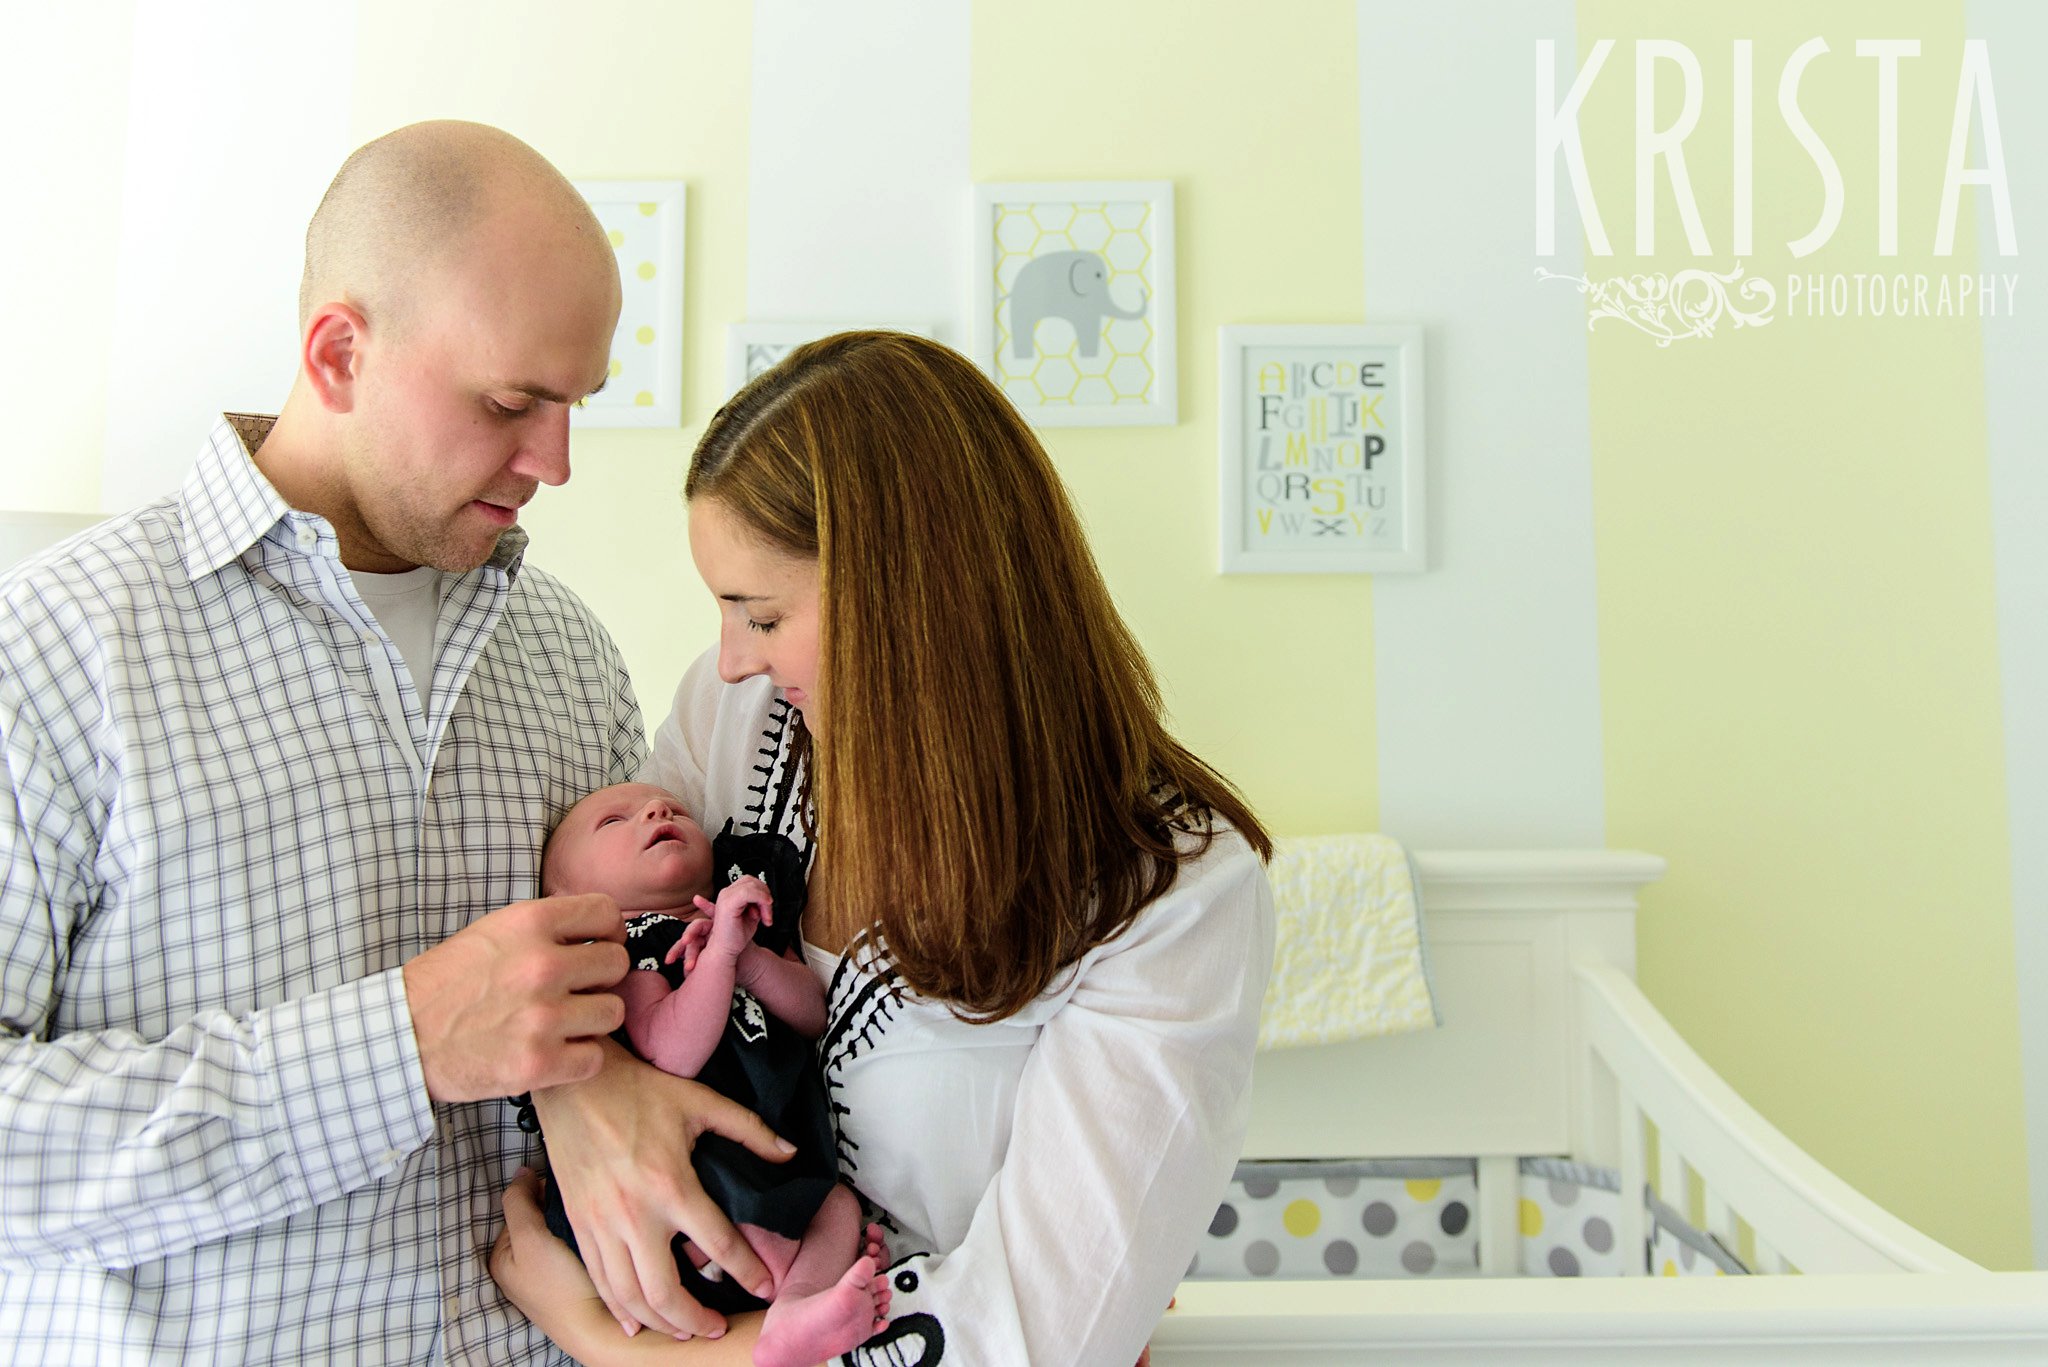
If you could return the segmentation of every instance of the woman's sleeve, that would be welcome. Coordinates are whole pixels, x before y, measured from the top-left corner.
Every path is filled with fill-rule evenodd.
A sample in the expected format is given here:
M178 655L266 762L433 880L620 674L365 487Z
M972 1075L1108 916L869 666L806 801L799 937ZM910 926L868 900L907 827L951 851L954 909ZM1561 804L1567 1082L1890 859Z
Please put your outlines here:
M1006 1160L976 1209L965 1242L949 1256L915 1256L891 1268L893 1324L873 1344L892 1339L898 1359L921 1364L1068 1364L1131 1367L1188 1268L1239 1156L1247 1126L1251 1064L1273 947L1273 904L1262 864L1237 836L1227 835L1124 935L1085 959L1070 1000L1047 1021L1020 1078Z
M684 673L669 712L655 732L647 762L639 775L640 781L661 787L676 795L689 811L700 816L705 813L709 754L723 685L717 674L717 650L715 646L696 659Z

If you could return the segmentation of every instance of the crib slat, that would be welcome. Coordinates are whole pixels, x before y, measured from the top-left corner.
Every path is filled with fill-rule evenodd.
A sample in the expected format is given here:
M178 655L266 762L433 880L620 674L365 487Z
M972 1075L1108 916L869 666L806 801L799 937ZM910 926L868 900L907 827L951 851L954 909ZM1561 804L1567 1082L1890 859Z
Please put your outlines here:
M1660 1129L1659 1138L1657 1193L1662 1200L1680 1214L1689 1218L1689 1194L1686 1176L1686 1163L1678 1149L1673 1136Z
M1732 1249L1737 1241L1734 1212L1712 1187L1705 1188L1704 1228L1722 1242L1724 1246Z
M1647 1181L1643 1114L1632 1097L1624 1094L1618 1107L1620 1126L1620 1182L1619 1247L1623 1250L1622 1273L1625 1277L1647 1275L1647 1215L1644 1196Z
M1648 1110L1678 1138L1683 1158L1727 1204L1761 1221L1789 1265L1839 1272L1884 1271L1969 1271L1975 1265L1871 1203L1776 1130L1701 1060L1625 974L1609 965L1585 964L1576 971L1587 992L1581 1001L1584 1036L1637 1108Z
M1782 1254L1760 1234L1753 1233L1753 1245L1755 1257L1755 1264L1753 1271L1769 1275L1784 1275L1788 1273L1789 1266Z
M1489 1277L1521 1276L1520 1183L1519 1160L1513 1156L1482 1156L1477 1159L1478 1207L1478 1236L1481 1275Z

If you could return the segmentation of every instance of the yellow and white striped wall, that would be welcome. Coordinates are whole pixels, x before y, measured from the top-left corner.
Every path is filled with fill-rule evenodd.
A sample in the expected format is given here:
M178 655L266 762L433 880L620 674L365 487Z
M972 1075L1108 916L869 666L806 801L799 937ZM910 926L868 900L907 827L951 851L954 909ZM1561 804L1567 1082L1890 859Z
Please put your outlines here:
M1164 678L1177 727L1287 833L1381 828L1419 846L1616 844L1671 859L1641 918L1641 980L1701 1052L1797 1142L1901 1216L1995 1267L2048 1263L2048 482L2039 457L2048 329L2048 133L2048 14L2026 0L1686 4L1663 0L641 0L396 0L4 3L17 70L0 87L1 371L14 387L0 508L116 510L172 488L218 409L275 407L291 380L300 233L327 179L351 146L409 120L454 115L506 126L578 178L684 178L690 187L683 428L578 431L575 481L532 506L533 556L576 586L615 629L653 711L715 626L689 565L676 490L692 439L725 393L724 326L737 320L927 321L944 341L969 338L969 186L978 181L1171 179L1178 227L1179 425L1047 432L1114 590ZM1432 567L1423 575L1226 577L1216 573L1216 328L1226 323L1416 322L1428 331ZM1735 40L1754 57L1754 245L1747 272L1781 281L1797 271L2017 275L2013 309L1991 318L1791 318L1662 347L1617 321L1591 329L1571 277L1732 266ZM1713 252L1692 256L1664 164L1656 164L1656 250L1635 254L1635 44L1679 40L1702 67L1703 112L1684 152ZM1535 44L1556 42L1559 100L1599 38L1617 40L1579 115L1593 194L1616 256L1587 251L1561 158L1557 254L1535 255ZM1988 41L2019 251L2000 255L1984 189L1965 189L1954 255L1931 251L1964 38ZM1787 249L1819 216L1823 182L1774 98L1787 57L1816 35L1830 48L1805 71L1798 104L1839 163L1845 207L1829 245L1796 261ZM1898 70L1898 259L1878 256L1878 61L1854 55L1857 39L1919 39ZM1679 116L1676 65L1661 64L1656 127Z

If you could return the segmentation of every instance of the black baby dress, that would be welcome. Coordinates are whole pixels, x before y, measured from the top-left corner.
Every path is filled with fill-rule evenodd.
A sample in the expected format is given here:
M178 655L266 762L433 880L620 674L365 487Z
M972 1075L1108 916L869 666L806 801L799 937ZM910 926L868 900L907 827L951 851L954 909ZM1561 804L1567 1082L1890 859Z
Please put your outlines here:
M834 1129L813 1042L768 1012L750 992L736 988L723 1035L696 1080L757 1114L772 1131L797 1146L796 1154L781 1164L761 1160L735 1141L708 1132L697 1139L692 1161L703 1188L732 1222L757 1225L791 1238L800 1237L838 1179ZM731 822L713 841L714 880L720 888L748 873L760 878L770 890L776 920L758 929L754 942L779 955L794 942L805 895L806 861L788 838L771 832L736 833ZM653 912L628 919L626 945L633 968L660 970L672 989L684 982L683 964L662 962L687 923L677 918ZM765 1304L730 1279L706 1280L690 1266L679 1234L673 1243L683 1287L701 1304L725 1314ZM575 1245L555 1183L546 1182L543 1206L549 1229Z

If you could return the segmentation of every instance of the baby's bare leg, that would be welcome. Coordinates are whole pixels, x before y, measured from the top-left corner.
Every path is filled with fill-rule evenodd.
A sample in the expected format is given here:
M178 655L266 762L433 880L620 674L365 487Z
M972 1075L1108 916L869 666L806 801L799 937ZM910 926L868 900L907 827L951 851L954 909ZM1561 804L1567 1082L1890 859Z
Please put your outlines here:
M808 1227L786 1278L778 1278L776 1299L768 1309L753 1357L757 1367L809 1367L850 1350L886 1325L889 1289L877 1258L871 1251L876 1242L864 1236L857 1200L846 1187L835 1187Z

